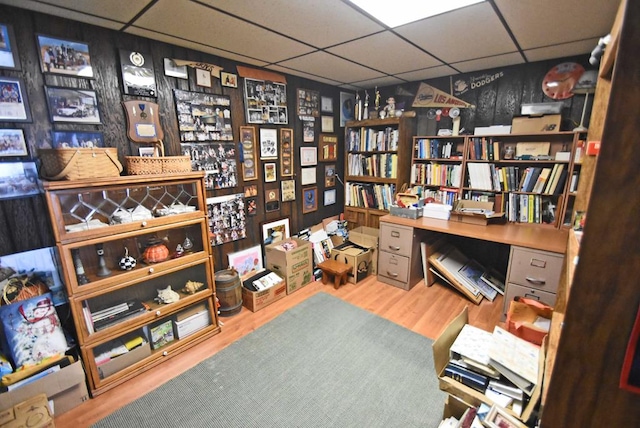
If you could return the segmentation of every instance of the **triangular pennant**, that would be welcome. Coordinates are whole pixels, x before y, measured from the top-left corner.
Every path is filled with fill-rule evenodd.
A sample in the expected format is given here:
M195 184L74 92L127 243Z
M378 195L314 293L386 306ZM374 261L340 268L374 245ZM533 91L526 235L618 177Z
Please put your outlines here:
M184 66L185 65L194 68L198 69L202 69L210 72L213 77L220 78L220 73L223 69L222 67L212 64L194 61L186 60L172 59L178 67Z
M432 86L425 83L421 83L413 102L412 107L451 107L468 108L472 106L472 105Z

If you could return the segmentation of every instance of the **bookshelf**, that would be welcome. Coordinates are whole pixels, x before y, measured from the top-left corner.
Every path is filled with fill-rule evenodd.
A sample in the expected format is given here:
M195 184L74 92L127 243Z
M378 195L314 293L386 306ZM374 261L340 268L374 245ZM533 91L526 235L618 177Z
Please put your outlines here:
M415 125L412 117L398 117L347 122L345 129L345 217L348 221L350 228L365 226L377 228L379 224L379 218L387 213L396 192L409 182L411 162L411 139L415 131Z
M211 254L203 172L163 176L126 176L106 179L44 182L45 194L59 254L71 312L92 395L96 396L220 332L214 300L213 265ZM157 299L169 284L175 293L163 293L164 299Z
M496 211L503 211L509 222L521 224L534 224L539 226L557 228L567 227L567 205L572 206L575 193L569 192L572 175L580 173L580 163L574 161L578 142L584 140L584 133L568 132L552 133L441 137L437 136L413 136L412 160L410 179L413 189L426 197L432 197L438 201L451 204L458 199L467 199L493 202Z

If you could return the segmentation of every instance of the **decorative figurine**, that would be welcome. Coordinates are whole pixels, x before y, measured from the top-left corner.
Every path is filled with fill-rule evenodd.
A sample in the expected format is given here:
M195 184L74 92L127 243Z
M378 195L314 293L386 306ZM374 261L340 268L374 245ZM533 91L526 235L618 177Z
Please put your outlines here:
M204 285L204 283L190 280L186 282L185 286L182 291L188 294L194 294L201 289Z
M183 244L178 244L176 247L173 257L174 258L178 258L183 256L185 251L182 245Z
M82 285L86 284L90 282L86 275L79 253L79 248L71 250L77 278L78 284Z
M193 247L193 243L189 237L187 236L185 236L185 238L182 244L184 251L189 252Z
M97 273L98 276L103 277L109 276L111 274L111 270L107 268L106 263L104 257L104 249L103 244L96 244L96 250L98 257L98 265L99 267Z
M362 101L360 97L359 92L356 92L356 96L355 101L356 99L355 106L354 119L357 120L362 120Z
M171 285L169 285L163 289L157 289L158 296L154 299L160 303L167 304L176 302L181 298L177 292L173 291Z
M367 91L365 89L365 98L363 112L363 119L365 120L369 118L368 106L369 104L369 95Z
M137 262L135 258L129 255L128 249L129 248L125 247L125 253L124 257L121 258L119 262L119 267L123 270L129 271L136 267Z
M380 102L381 96L377 86L376 86L374 90L375 93L374 106L376 112L379 110L380 106Z

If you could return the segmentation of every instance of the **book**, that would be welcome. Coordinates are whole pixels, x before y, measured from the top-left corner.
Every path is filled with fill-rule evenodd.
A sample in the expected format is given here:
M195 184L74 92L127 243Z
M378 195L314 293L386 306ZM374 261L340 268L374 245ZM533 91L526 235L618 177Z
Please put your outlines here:
M492 343L489 350L490 364L498 370L503 375L526 394L530 397L534 388L538 381L540 352L540 347L533 344L512 334L498 326L495 326L492 336Z
M494 380L490 380L488 386L495 391L508 396L516 400L523 401L524 397L523 391L516 387L505 383Z
M151 346L154 350L166 345L174 340L173 322L169 319L149 329L151 338Z
M481 277L485 270L479 263L472 259L469 259L467 263L458 271L462 280L467 282L478 290L490 301L494 300L498 293L491 287L481 280Z
M429 256L429 263L444 276L453 287L459 291L475 304L479 304L482 300L483 296L478 289L460 279L457 272L468 261L467 257L451 244L444 244Z
M490 268L484 272L481 277L481 280L496 290L500 294L504 295L505 291L505 278L501 275L493 268Z
M460 359L464 357L469 360L477 362L484 365L490 365L489 350L491 346L493 338L491 333L469 324L465 324L451 346L449 351L451 359Z
M111 326L112 325L137 316L141 313L146 311L147 307L141 301L137 300L131 300L133 301L126 302L128 309L124 311L114 314L102 319L98 320L93 319L93 324L95 331L102 330Z
M540 173L532 190L533 193L542 193L543 190L547 180L551 172L551 168L544 167Z
M488 383L488 378L480 374L451 363L445 366L444 375L478 391L483 392L486 390Z

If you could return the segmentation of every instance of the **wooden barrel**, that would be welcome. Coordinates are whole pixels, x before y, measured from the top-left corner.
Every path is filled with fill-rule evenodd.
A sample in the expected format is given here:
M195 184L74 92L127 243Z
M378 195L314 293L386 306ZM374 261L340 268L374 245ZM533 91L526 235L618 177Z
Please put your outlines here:
M219 311L220 316L231 316L240 312L242 308L242 294L240 278L236 270L231 269L228 269L215 272L216 292L220 304Z

